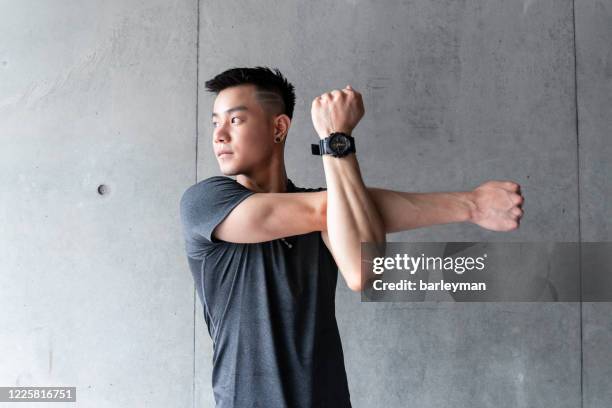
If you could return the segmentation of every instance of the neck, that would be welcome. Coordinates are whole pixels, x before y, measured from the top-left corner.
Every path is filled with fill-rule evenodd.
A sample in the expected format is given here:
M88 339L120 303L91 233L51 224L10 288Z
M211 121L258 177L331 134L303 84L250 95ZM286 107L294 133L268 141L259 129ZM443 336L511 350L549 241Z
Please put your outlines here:
M252 191L267 193L282 193L286 192L287 182L288 177L285 169L283 157L275 156L261 168L255 170L249 174L238 174L235 181Z

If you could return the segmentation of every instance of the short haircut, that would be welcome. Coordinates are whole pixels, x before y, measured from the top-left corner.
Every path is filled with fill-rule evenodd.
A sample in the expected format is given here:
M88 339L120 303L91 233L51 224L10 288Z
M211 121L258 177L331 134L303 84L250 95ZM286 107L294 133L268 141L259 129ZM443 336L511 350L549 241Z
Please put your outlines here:
M271 70L270 68L258 66L253 68L231 68L217 75L213 78L205 82L206 90L217 94L229 87L245 84L253 84L256 88L256 98L260 103L264 110L270 115L286 114L291 120L293 114L295 103L295 99L294 86L286 80L278 69Z

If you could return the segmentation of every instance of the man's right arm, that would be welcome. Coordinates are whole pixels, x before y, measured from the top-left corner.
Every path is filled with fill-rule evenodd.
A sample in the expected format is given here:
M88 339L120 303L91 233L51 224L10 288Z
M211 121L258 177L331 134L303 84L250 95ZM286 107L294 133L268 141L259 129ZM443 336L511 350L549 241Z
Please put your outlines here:
M390 233L447 223L464 222L472 222L484 228L496 231L507 231L518 227L518 219L522 217L523 211L519 206L524 202L517 183L506 181L492 181L484 183L474 190L466 192L449 192L415 193L397 191L368 187L385 225L385 232ZM246 199L237 206L214 231L214 236L227 242L246 243L260 242L317 231L327 231L327 191L301 193L256 193ZM477 220L474 214L483 213Z
M255 243L268 241L290 236L299 235L326 229L326 200L327 195L325 191L319 192L281 193L255 193L245 199L231 211L229 215L213 230L214 237L227 242L240 243Z

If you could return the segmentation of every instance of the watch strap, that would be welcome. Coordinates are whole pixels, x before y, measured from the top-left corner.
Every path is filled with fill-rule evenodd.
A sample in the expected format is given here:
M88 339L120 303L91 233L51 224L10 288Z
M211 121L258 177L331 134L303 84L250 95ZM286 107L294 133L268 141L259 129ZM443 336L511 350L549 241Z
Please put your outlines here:
M330 148L329 143L332 136L336 133L340 133L342 132L334 132L324 139L320 139L318 144L311 144L311 151L313 155L334 155L334 151ZM345 133L342 133L344 135L349 139L350 143L350 149L345 154L356 152L354 139L352 136Z

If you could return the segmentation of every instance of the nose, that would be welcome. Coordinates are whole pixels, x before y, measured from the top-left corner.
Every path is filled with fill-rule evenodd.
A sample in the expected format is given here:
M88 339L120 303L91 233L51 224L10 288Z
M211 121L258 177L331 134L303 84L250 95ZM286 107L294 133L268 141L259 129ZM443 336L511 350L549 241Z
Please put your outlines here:
M213 138L214 142L219 143L226 143L229 141L230 137L228 132L224 124L220 124L217 128L213 130Z

